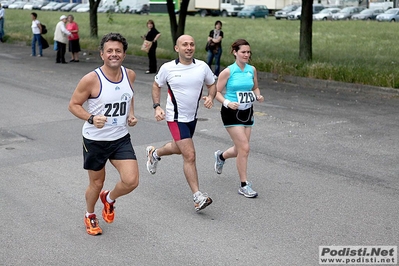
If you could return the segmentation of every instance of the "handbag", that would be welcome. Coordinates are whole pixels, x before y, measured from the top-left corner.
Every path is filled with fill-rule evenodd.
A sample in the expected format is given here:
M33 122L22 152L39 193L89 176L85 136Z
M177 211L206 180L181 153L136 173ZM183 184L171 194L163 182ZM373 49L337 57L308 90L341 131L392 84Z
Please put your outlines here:
M148 53L152 45L152 42L150 41L144 40L144 41L141 47L141 50L146 52L147 53Z
M42 36L40 36L41 39L42 49L46 49L50 46L49 45L46 39Z

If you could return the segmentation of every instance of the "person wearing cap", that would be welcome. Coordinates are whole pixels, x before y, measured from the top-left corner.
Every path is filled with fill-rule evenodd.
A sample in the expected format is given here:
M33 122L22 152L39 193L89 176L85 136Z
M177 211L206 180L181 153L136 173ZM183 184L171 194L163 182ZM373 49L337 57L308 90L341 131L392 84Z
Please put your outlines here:
M68 44L68 38L71 34L71 32L66 29L65 25L67 20L67 16L63 15L62 15L59 22L57 23L56 28L54 34L54 41L57 42L57 50L56 63L60 63L65 64L67 63L65 59L66 47L67 42Z

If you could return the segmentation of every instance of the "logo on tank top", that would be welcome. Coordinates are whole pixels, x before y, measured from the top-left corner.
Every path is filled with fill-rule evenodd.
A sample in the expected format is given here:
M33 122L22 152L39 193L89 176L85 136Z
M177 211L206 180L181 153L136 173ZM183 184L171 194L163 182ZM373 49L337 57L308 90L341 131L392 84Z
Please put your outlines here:
M129 93L125 93L121 96L121 100L123 101L127 101L131 99L131 95Z
M119 88L121 87L117 86L115 87L115 91L117 91L121 89Z

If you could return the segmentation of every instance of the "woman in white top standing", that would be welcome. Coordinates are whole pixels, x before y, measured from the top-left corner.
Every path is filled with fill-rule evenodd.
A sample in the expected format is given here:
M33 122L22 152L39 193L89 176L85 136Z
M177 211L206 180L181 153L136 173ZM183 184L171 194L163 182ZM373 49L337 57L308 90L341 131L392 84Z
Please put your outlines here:
M34 13L31 13L32 20L32 24L31 26L33 35L32 42L32 51L31 56L36 56L36 42L38 43L39 53L38 57L42 57L43 55L42 51L41 34L42 28L41 24L39 20L37 20L37 13L33 12Z
M67 16L63 15L62 15L59 22L57 23L54 35L54 39L57 43L57 50L56 63L60 63L65 64L67 63L65 59L66 47L66 46L68 42L68 38L71 34L71 32L66 29Z

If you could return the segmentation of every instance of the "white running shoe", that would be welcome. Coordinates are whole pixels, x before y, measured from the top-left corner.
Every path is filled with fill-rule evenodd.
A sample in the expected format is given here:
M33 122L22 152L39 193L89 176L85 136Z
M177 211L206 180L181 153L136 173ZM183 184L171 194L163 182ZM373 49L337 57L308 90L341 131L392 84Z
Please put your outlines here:
M258 196L258 193L252 189L252 183L251 183L247 181L247 185L243 187L240 186L239 190L238 191L239 194L244 196L248 198L253 198Z
M147 165L147 169L150 174L154 174L156 173L158 161L161 159L155 159L153 155L154 150L155 152L155 147L151 146L148 146L146 149L147 160L146 167Z
M194 206L196 211L200 211L200 210L204 209L213 202L211 198L209 197L208 197L207 193L198 192L201 194L197 197L198 196L193 196L194 202Z
M224 161L220 159L220 155L222 154L222 151L218 150L214 153L215 159L214 169L217 174L221 174L222 172L225 161Z

